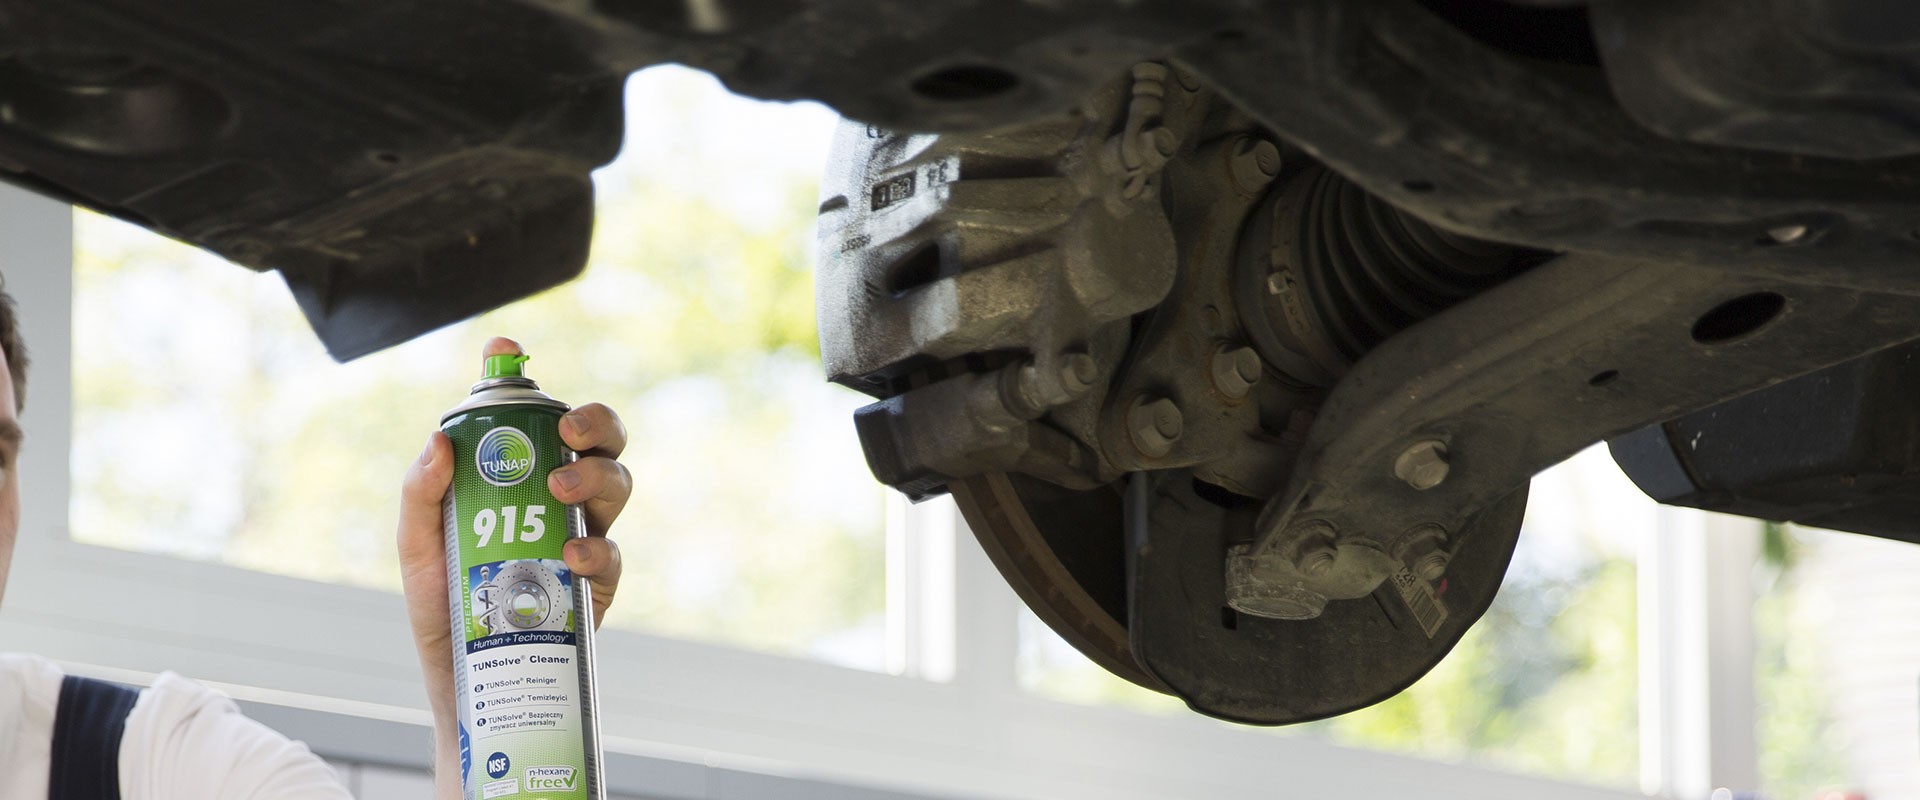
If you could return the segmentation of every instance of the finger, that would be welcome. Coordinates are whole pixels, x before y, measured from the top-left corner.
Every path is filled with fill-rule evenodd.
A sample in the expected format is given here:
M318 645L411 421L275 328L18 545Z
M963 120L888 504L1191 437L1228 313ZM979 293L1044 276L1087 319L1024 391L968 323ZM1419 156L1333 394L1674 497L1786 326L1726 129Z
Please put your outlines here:
M604 404L590 403L577 407L563 416L560 425L562 440L569 447L580 453L616 458L623 452L627 442L627 432L619 416Z
M489 357L497 355L524 355L524 349L514 340L509 338L496 336L488 340L483 347L483 359Z
M613 540L602 538L582 538L568 539L563 552L564 560L570 570L580 576L606 582L609 587L616 586L622 570L621 556L618 546Z
M571 505L581 505L585 514L588 533L593 536L604 536L629 500L632 492L632 478L626 467L608 458L592 456L554 470L548 477L549 489L558 501Z
M617 590L622 571L622 560L619 548L613 540L602 538L578 538L568 541L563 551L563 558L569 569L577 575L588 579L592 593L594 624L599 625Z
M450 440L441 431L433 431L420 455L404 475L402 490L400 523L397 535L402 567L414 565L421 560L444 559L444 536L442 516L442 501L450 484L452 472L452 453Z
M445 658L451 634L447 621L449 612L447 577L440 504L451 482L452 445L443 432L434 431L402 482L400 519L396 536L409 619L429 690L429 700L437 707L451 702L452 664Z

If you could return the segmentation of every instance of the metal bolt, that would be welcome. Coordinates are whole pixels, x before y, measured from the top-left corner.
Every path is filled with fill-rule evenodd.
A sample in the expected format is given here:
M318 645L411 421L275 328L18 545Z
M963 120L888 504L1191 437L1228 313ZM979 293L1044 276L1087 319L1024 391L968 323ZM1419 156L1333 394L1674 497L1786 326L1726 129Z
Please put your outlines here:
M1253 348L1247 347L1234 351L1234 367L1240 378L1250 384L1257 383L1263 374L1263 366L1260 356Z
M1178 144L1178 137L1172 130L1166 127L1157 127L1144 132L1145 140L1161 158L1159 163L1163 163L1176 151Z
M1294 565L1301 573L1316 577L1324 575L1331 570L1338 557L1336 532L1330 523L1318 520L1300 524L1293 536L1297 541L1293 555Z
M1099 365L1093 357L1085 353L1069 353L1064 356L1061 371L1062 384L1070 394L1077 395L1090 389L1099 375Z
M1450 554L1446 548L1448 541L1448 534L1445 528L1437 524L1428 523L1417 526L1405 534L1401 560L1412 573L1422 580L1433 582L1443 576L1450 562Z
M1444 482L1450 470L1445 444L1436 440L1424 440L1407 447L1397 458L1393 467L1393 474L1413 488L1422 491L1434 488Z
M1002 404L1011 412L1024 419L1034 419L1044 414L1048 406L1045 400L1045 390L1041 383L1041 377L1036 366L1030 362L1004 372L1002 388Z
M1172 400L1165 398L1150 401L1144 396L1136 400L1128 415L1128 426L1133 444L1141 453L1154 458L1165 456L1172 448L1183 432L1183 419L1178 407Z
M1809 233L1808 226L1795 224L1793 225L1784 225L1772 228L1767 231L1768 237L1778 244L1790 244L1801 240Z
M1257 353L1250 346L1230 350L1223 348L1214 354L1211 365L1213 382L1216 388L1230 399L1238 400L1246 397L1255 383L1260 379L1262 372L1261 362Z
M1303 550L1297 565L1302 572L1310 576L1323 576L1330 570L1337 559L1337 549L1330 545L1319 545Z
M1159 434L1169 439L1176 439L1180 437L1183 431L1183 418L1177 406L1170 400L1164 399L1154 404L1153 421L1155 428Z
M1281 163L1280 152L1271 142L1255 138L1244 138L1234 144L1228 160L1229 172L1235 186L1241 193L1249 195L1256 194L1267 185L1279 174Z
M1042 392L1038 370L1033 364L1029 363L1020 367L1017 372L1017 384L1021 392L1022 397L1035 405L1039 405Z
M1166 65L1154 62L1142 62L1134 65L1130 71L1137 83L1134 88L1136 93L1147 92L1158 94L1164 91L1162 83L1169 73L1169 69ZM1141 84L1147 84L1151 88L1144 88Z

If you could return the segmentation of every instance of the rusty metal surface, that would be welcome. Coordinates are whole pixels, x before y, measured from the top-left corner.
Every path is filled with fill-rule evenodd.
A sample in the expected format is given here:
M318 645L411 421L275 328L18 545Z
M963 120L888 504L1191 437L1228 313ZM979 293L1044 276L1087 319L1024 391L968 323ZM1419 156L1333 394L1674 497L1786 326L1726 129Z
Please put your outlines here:
M1094 565L1083 565L1079 575L1069 568L1036 525L1029 511L1029 502L1021 497L1007 474L990 474L962 480L952 485L952 495L981 546L1015 592L1040 619L1100 667L1138 685L1158 691L1168 691L1158 679L1140 667L1132 653L1123 610L1104 606L1089 593L1089 588L1099 586L1109 594L1123 590L1124 574L1098 574ZM1117 514L1119 497L1111 492L1102 492Z

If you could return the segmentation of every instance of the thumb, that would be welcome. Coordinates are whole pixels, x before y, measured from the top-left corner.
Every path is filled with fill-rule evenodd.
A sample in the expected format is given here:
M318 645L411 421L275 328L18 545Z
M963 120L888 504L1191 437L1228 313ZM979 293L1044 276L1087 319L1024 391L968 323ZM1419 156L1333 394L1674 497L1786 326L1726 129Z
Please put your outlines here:
M418 559L429 558L437 562L443 557L444 539L442 502L450 484L452 456L450 440L441 431L433 431L420 456L408 470L403 480L398 543L403 570L418 563Z

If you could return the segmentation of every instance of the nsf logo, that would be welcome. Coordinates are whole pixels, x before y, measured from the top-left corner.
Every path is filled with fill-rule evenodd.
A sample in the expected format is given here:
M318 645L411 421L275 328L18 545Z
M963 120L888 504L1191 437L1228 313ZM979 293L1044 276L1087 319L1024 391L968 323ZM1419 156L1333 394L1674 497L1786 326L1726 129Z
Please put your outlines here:
M485 764L487 773L491 778L498 779L504 777L510 769L510 758L502 752L496 752L489 756Z
M494 486L509 487L523 482L533 472L534 448L529 437L519 429L503 425L488 431L480 440L476 449L476 466L482 478Z

